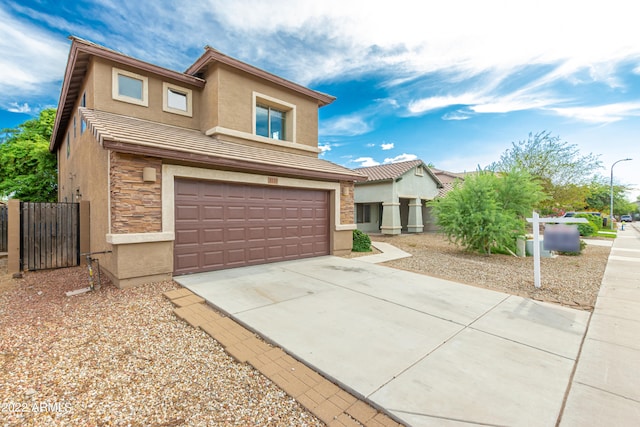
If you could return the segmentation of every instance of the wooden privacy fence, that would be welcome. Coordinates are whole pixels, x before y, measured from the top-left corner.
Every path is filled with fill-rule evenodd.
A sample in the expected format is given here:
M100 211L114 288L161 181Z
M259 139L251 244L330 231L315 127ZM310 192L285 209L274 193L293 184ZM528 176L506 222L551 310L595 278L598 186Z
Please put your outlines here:
M21 210L21 251L22 269L35 270L69 267L79 265L80 257L80 228L79 203L44 203L22 202L20 206Z
M8 209L6 205L2 204L0 206L0 252L8 252Z

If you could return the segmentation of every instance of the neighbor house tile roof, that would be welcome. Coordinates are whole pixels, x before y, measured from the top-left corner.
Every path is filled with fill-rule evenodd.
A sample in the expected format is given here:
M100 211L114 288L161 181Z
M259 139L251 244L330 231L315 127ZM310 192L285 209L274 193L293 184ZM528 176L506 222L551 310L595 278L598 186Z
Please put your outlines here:
M359 168L353 170L360 172L368 177L367 181L377 181L394 179L398 178L416 166L424 164L421 160L412 160L414 161L409 161Z
M456 182L464 180L465 174L461 173L456 173L433 168L430 170L439 178L443 185L443 187L439 189L438 197L443 197L455 187Z
M290 176L299 176L330 180L364 180L365 176L355 171L316 157L297 154L229 142L205 135L198 130L177 127L117 114L83 108L79 108L80 113L97 140L106 148L115 151L152 156L211 165Z
M422 160L413 160L409 161L359 168L353 169L356 171L367 176L366 183L380 181L392 180L399 178L417 166L422 165L427 174L429 174L436 183L439 188L443 185L436 175L426 166Z

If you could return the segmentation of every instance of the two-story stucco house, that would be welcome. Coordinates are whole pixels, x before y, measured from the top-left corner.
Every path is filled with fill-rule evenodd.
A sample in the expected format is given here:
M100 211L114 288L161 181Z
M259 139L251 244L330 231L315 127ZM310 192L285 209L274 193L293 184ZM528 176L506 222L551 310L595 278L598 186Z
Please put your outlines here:
M64 79L50 149L58 155L60 202L88 201L90 205L90 250L112 252L101 257L101 265L117 286L125 287L182 274L332 254L342 254L350 252L354 225L353 182L364 179L359 173L318 158L318 109L333 102L335 98L297 84L208 48L185 72L172 71L71 36L72 42Z

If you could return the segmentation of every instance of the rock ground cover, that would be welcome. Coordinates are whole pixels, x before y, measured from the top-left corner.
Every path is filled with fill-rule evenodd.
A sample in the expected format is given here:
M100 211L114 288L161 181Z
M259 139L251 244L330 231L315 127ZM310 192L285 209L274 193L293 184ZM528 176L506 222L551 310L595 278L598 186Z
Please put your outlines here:
M432 233L406 234L395 236L371 235L372 241L388 242L414 256L384 263L386 265L470 285L477 286L540 300L588 310L592 310L599 290L610 251L609 247L588 245L580 256L561 255L555 258L541 258L541 289L536 289L534 285L533 264L533 257L519 258L509 255L494 254L489 256L468 252L447 241L444 235Z
M272 382L249 365L239 363L225 353L222 347L205 333L176 318L172 305L162 293L180 287L172 281L155 283L123 291L106 282L98 292L66 297L64 292L88 286L86 268L73 268L26 273L23 279L1 279L0 286L0 418L4 426L88 426L111 425L151 426L206 425L315 426L324 424Z

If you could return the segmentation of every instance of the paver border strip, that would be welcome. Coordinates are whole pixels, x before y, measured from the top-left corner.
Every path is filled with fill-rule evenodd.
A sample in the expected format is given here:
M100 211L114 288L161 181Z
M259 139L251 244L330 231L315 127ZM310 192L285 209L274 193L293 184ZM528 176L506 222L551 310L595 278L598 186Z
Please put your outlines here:
M383 410L343 389L282 349L269 343L265 338L245 327L228 316L219 312L209 305L201 298L186 288L180 288L163 294L175 307L174 312L177 317L194 327L199 328L221 344L225 351L240 363L248 363L280 388L327 425L333 427L347 427L361 425L375 427L397 427L403 425Z

